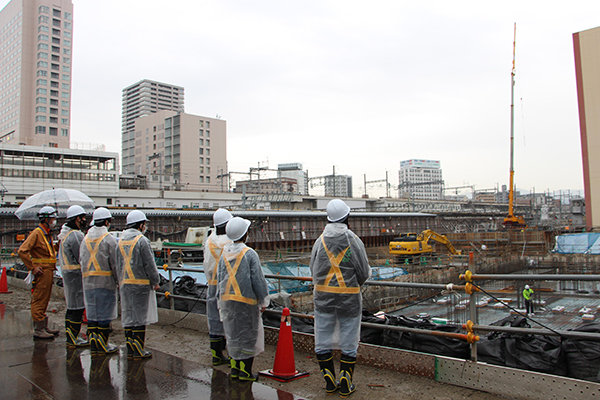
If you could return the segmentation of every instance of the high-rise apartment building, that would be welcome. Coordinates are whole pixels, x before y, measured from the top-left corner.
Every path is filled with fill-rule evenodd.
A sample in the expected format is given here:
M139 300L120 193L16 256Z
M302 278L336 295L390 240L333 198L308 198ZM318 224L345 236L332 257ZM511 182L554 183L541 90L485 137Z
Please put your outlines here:
M296 180L294 192L299 194L306 195L308 194L308 179L307 172L302 170L302 163L285 163L283 164L278 164L278 169L277 171L278 177L285 178L290 178Z
M71 0L13 0L0 11L0 142L50 147L69 147L70 135L72 44L73 36L73 6Z
M413 199L423 199L438 200L442 198L443 187L442 170L440 166L440 161L434 160L428 160L412 159L410 160L401 161L399 175L399 197L409 197Z
M184 113L184 88L182 87L150 80L145 79L123 89L122 102L122 170L123 174L135 174L135 152L134 123L137 118L157 112L161 110L167 110Z
M223 120L164 110L135 119L132 132L133 141L131 149L133 161L130 174L147 176L150 181L148 186L168 190L220 191L223 185L227 186L227 180L221 177L227 173L226 148L226 121Z
M325 196L332 197L344 197L349 198L353 196L352 189L352 177L347 175L329 175L324 177L324 192Z

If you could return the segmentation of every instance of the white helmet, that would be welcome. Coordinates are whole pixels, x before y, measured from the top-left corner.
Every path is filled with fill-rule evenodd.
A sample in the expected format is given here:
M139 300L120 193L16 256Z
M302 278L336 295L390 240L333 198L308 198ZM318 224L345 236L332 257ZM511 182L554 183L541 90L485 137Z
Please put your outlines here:
M218 208L213 215L213 219L214 225L215 227L219 227L226 224L233 217L230 211L227 210L223 208Z
M126 219L126 224L129 225L144 221L149 221L146 216L145 213L139 210L134 210L130 212L129 212Z
M238 217L233 217L228 221L226 228L226 233L229 239L233 241L239 240L241 238L246 234L251 223L249 220Z
M103 207L98 207L93 213L93 222L96 223L96 222L112 218L112 216L109 210Z
M57 213L54 207L48 206L44 206L39 210L37 214L38 218L42 219L43 218L57 218Z
M75 217L87 214L85 210L81 206L77 205L73 205L68 208L67 213L67 219L75 218Z
M528 290L530 289L530 286L529 285L525 285L525 289Z
M327 211L327 218L329 222L337 222L342 220L349 215L350 211L350 207L346 203L340 199L332 199L328 204L326 209Z

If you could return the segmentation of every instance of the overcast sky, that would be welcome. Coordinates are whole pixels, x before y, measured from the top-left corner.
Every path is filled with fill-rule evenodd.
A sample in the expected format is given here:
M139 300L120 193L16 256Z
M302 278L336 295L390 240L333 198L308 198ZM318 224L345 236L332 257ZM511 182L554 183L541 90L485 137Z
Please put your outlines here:
M515 109L515 182L521 190L583 189L581 154L572 33L600 26L600 1L590 1L332 1L158 1L74 0L73 80L71 141L97 143L104 139L107 150L121 152L121 89L144 78L184 86L187 113L211 117L219 115L226 120L229 170L244 171L258 163L276 168L277 163L301 162L312 176L329 174L335 164L337 174L353 175L356 194L362 194L363 173L368 180L383 179L387 170L393 184L397 186L399 161L412 158L440 159L446 186L473 184L480 190L507 183L509 166L510 78L514 21L517 25L517 57Z

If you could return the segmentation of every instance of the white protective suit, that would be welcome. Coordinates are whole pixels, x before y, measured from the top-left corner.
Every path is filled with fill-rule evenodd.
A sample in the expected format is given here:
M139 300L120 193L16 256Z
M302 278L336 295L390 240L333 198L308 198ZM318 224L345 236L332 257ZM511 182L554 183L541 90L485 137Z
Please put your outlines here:
M218 265L224 246L232 242L225 234L217 235L215 230L207 239L204 245L204 271L208 284L208 290L206 307L206 311L210 335L224 336L224 331L218 307L217 290L217 279Z
M117 318L117 268L116 259L117 241L108 231L107 227L99 227L93 226L88 231L80 247L80 262L82 269L85 304L88 320L93 321L109 321Z
M218 265L218 302L226 338L228 355L237 360L244 360L255 356L264 351L264 332L260 311L260 307L268 305L268 290L258 255L254 250L242 243L229 243L224 248L223 253Z
M322 235L314 243L311 255L310 267L314 286L315 350L317 354L330 351L334 349L339 349L348 356L356 356L360 334L360 325L362 314L362 298L359 287L370 277L371 272L364 244L344 223L328 223L325 228Z
M131 327L144 326L158 321L156 295L153 287L159 283L159 276L150 242L138 229L130 228L123 231L118 244L117 261L121 300L121 320L124 327Z
M79 259L80 246L85 235L79 230L71 228L64 224L58 237L60 242L59 253L58 257L63 279L63 287L67 309L72 310L80 310L85 308L82 275Z

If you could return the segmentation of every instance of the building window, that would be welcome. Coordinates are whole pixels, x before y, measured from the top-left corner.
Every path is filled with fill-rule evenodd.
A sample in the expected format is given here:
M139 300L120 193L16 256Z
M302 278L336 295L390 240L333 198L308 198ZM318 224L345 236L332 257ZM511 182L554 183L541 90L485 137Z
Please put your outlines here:
M206 160L206 164L209 165L210 163L210 158L207 157Z
M36 89L36 94L41 95L46 95L47 93L47 89L43 88L40 88Z
M38 32L49 32L49 27L42 25L41 24L38 28Z
M59 79L59 74L54 72L51 72L51 79Z
M52 63L51 65L51 69L55 71L59 71L60 69L59 70L59 65L57 64Z
M45 134L46 132L46 127L44 126L36 126L35 129L35 133L38 134Z
M45 113L47 112L47 108L44 106L37 106L36 109L36 113Z
M68 136L68 129L64 128L61 128L61 136L66 137Z
M48 59L48 53L44 52L38 52L37 54L37 58L40 59Z
M61 97L67 99L69 99L69 93L67 92L61 92Z
M61 107L66 108L68 108L69 104L68 101L62 100L61 101Z
M203 152L203 148L199 148L199 154L201 155L205 154Z
M65 90L69 90L70 88L70 84L68 83L62 83L61 86L62 89Z
M50 99L50 104L54 106L58 106L58 100L54 99Z
M61 118L61 122L63 125L67 125L69 122L70 121L66 118Z
M206 121L206 127L207 129L210 128L210 121Z
M44 34L39 34L38 37L38 41L49 41L49 39L48 35Z
M49 147L56 148L58 148L58 144L53 142L49 142Z
M65 55L69 55L71 54L71 50L67 48L63 48L63 54Z
M44 97L37 97L36 100L36 104L47 104L47 99Z
M70 72L70 66L63 66L62 69L63 72Z
M59 92L55 90L51 90L50 92L50 96L54 97L58 97L58 94Z
M58 129L55 127L49 127L49 135L53 136L57 136L58 132Z
M55 44L60 45L60 39L55 37L53 37L52 40L52 44Z
M210 140L208 139L206 139L206 146L210 146Z
M67 47L71 47L71 42L70 40L66 40L66 38L63 42L63 45Z
M68 21L71 21L72 19L72 14L69 12L65 12L64 15L64 19Z
M71 38L71 32L67 31L63 31L63 36L66 38Z
M51 81L50 84L51 88L58 88L59 86L58 82L54 81Z
M52 52L56 53L60 53L60 47L58 46L52 46Z
M50 123L54 123L56 124L58 123L58 119L55 117L50 117L49 120Z
M64 109L62 110L61 111L61 115L63 116L67 116L69 115L69 111Z
M69 64L70 62L70 57L63 57L63 62Z
M199 132L199 136L201 136L202 137L204 133L203 129L200 129Z
M61 11L57 9L53 9L53 16L56 17L60 18L61 16Z
M202 146L204 145L204 140L203 139L199 139L199 143L201 147Z
M210 154L210 149L206 149L206 155L209 156Z
M69 22L64 22L64 28L70 30L72 29L72 24Z
M50 108L50 114L57 115L58 115L58 109L56 108Z
M39 43L37 47L38 50L48 50L49 48L48 44L44 43Z
M61 24L60 20L56 19L53 19L53 26L56 27L60 27L61 25Z
M49 14L49 7L45 6L42 5L41 7L40 5L38 9L40 14Z
M199 162L200 164L204 164L204 158L203 157L199 157Z
M40 15L38 18L38 22L41 24L45 24L49 23L49 18L48 16Z
M199 176L199 183L204 183L204 177L203 176Z
M40 68L47 68L48 66L48 62L42 61L38 61L37 63L37 67Z
M210 131L206 130L206 137L210 137ZM208 121L207 122L208 124Z
M206 183L210 183L210 178L208 175L206 178Z
M52 34L56 36L60 36L60 32L61 33L59 29L54 29L54 27L52 30Z
M54 54L51 56L51 60L54 62L60 62L60 56Z
M46 122L46 116L39 115L35 117L35 121L38 122Z

